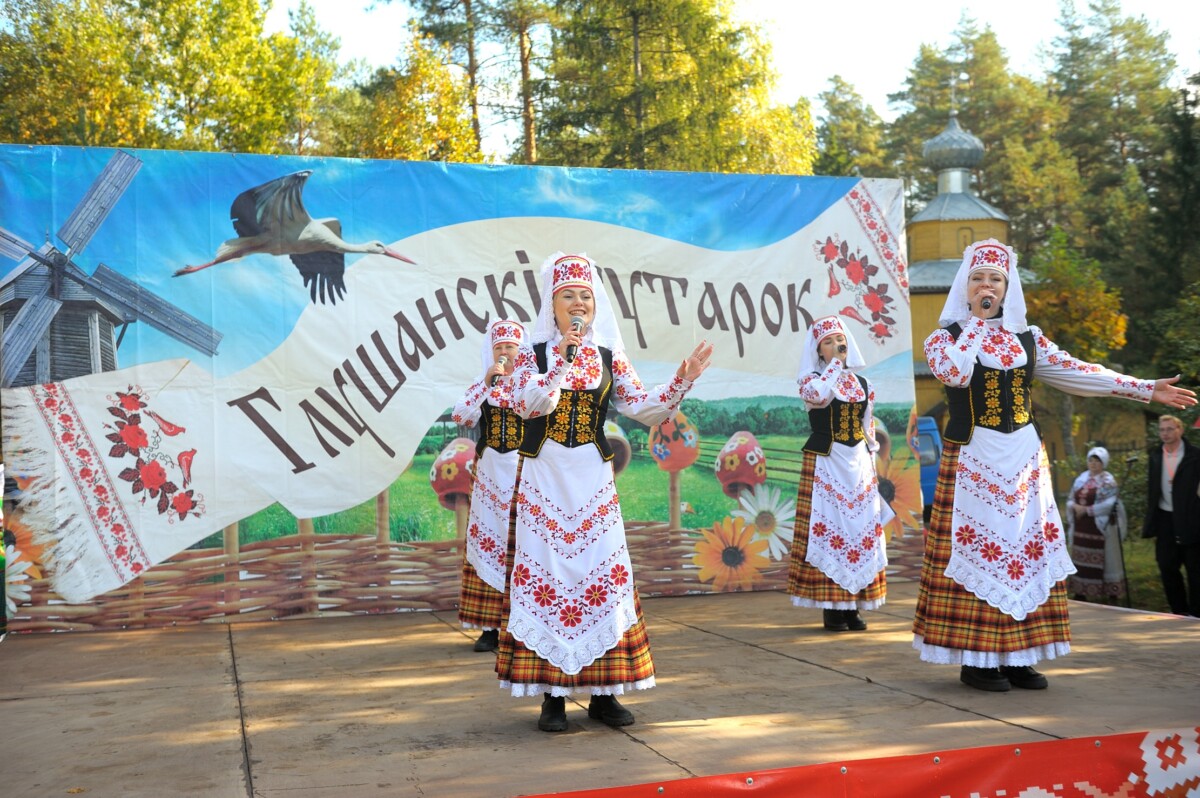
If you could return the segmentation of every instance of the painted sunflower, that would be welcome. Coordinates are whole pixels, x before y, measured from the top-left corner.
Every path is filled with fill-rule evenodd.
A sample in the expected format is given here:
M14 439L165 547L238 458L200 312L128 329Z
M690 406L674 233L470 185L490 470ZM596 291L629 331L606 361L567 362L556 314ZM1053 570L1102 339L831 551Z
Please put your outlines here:
M922 527L922 512L923 508L919 464L913 456L877 461L878 486L881 497L890 505L896 516L887 526L890 540L898 538L908 531L919 531Z
M756 540L767 542L771 559L781 560L789 556L793 535L795 504L784 497L779 489L763 484L742 490L739 496L739 509L733 511L732 516L743 521L748 529L752 530Z
M769 565L769 560L763 556L763 551L768 548L768 540L753 540L755 530L754 526L746 527L742 518L727 517L713 526L711 530L702 530L702 538L696 542L696 551L692 558L693 563L700 568L698 579L702 582L712 582L712 589L717 592L727 592L749 590L761 579L761 569Z

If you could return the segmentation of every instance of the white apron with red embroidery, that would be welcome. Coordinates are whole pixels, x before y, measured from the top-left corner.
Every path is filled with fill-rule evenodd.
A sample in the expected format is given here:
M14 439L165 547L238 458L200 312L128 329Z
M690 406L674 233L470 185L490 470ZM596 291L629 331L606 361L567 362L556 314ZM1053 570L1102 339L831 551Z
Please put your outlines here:
M631 564L611 468L593 445L570 449L548 440L537 458L525 458L517 502L517 546L511 580L511 608L508 628L517 640L567 674L575 674L614 647L637 620Z
M586 444L570 448L546 439L537 457L525 457L516 500L516 549L509 586L510 598L509 632L525 646L567 674L577 674L616 645L637 620L632 571L611 463L605 461L596 445ZM598 388L603 378L603 362L595 346L582 345L573 364L568 365L554 352L552 340L547 348L549 371L539 375L531 354L519 356L515 403L525 417L553 411L559 388L580 391ZM609 417L617 412L650 426L671 418L692 382L678 378L647 391L623 351L613 351ZM501 683L519 693L523 687ZM654 686L652 679L637 687Z
M507 537L511 503L519 454L516 450L504 453L486 447L476 467L476 481L471 493L471 505L467 528L467 543L466 558L484 582L499 592L505 592L506 576Z

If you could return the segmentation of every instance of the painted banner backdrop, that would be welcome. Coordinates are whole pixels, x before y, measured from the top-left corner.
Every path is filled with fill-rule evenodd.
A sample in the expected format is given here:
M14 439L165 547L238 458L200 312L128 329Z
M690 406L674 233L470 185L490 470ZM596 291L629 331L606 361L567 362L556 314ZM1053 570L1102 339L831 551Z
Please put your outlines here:
M529 322L537 312L540 263L555 250L583 252L596 260L613 302L631 358L646 384L663 383L701 338L715 343L714 362L684 404L706 420L699 433L711 447L701 465L722 507L690 494L696 538L767 504L786 522L796 479L785 469L748 497L722 490L711 477L741 433L783 441L780 451L799 451L805 421L795 384L803 330L814 317L840 313L860 343L877 396L877 416L892 432L895 499L908 528L919 527L917 470L905 443L914 395L901 183L889 180L493 166L77 148L0 146L0 255L13 265L0 282L7 364L4 368L3 441L18 510L16 545L30 550L22 561L67 602L84 602L147 575L152 567L219 532L274 508L294 520L339 514L392 490L405 473L423 474L447 451L445 413L478 376L480 339L488 322L502 316ZM663 459L668 446L627 429L609 430L630 437L637 456ZM621 496L631 521L662 521L666 508L632 510ZM791 537L783 522L758 534ZM787 556L785 546L772 537L774 560Z

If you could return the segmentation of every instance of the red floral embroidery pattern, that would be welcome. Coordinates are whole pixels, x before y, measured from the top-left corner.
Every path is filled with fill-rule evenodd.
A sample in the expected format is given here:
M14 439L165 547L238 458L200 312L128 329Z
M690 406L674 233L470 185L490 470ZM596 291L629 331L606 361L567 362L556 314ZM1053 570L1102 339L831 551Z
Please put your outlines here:
M544 582L539 582L533 589L533 597L535 602L540 606L545 607L557 602L557 591L552 587Z
M203 497L195 494L194 490L185 490L191 480L191 466L197 449L179 452L174 458L164 450L164 438L174 437L186 431L184 427L174 424L148 408L146 398L140 387L130 385L126 392L117 392L115 397L109 397L108 413L116 419L115 423L103 425L111 431L104 437L113 444L107 456L114 459L134 458L134 464L123 469L117 475L118 479L130 483L132 493L140 498L142 504L152 500L159 515L168 515L170 522L186 520L189 516L200 517L205 511ZM154 421L157 428L149 433L143 425L142 411ZM181 485L172 480L172 472L178 472Z
M888 292L893 285L898 288L901 301L908 302L907 266L878 205L861 183L843 198L853 212L870 242L873 254L858 248L851 250L848 241L837 235L827 236L825 240L814 242L814 252L828 268L829 284L828 297L832 298L846 291L853 304L842 308L840 315L864 324L869 335L878 342L893 337L896 324L891 306L898 300Z
M981 545L979 550L982 557L989 562L994 562L998 560L1003 556L1003 552L1000 546L996 543L992 541L987 541Z
M860 184L847 194L845 200L858 219L863 230L872 241L877 255L899 289L905 302L907 302L909 285L906 263L903 254L898 247L899 242L891 233L880 207L864 184Z
M618 587L625 585L629 580L629 572L622 564L616 564L610 571L609 577L612 584Z
M590 606L599 606L604 604L608 599L608 592L607 588L597 582L585 590L584 598Z
M28 388L56 447L57 452L73 482L83 506L79 516L90 524L110 566L121 581L126 582L136 578L152 564L133 528L107 471L103 466L103 457L90 437L68 392L58 382ZM116 406L121 413L136 413L144 406L140 393L117 394ZM119 445L129 449L122 440Z
M566 605L560 609L559 615L559 619L562 624L567 627L575 627L583 620L583 610L579 605L572 603Z
M522 564L517 564L513 569L511 575L511 580L514 587L522 587L530 581L531 575L528 567Z

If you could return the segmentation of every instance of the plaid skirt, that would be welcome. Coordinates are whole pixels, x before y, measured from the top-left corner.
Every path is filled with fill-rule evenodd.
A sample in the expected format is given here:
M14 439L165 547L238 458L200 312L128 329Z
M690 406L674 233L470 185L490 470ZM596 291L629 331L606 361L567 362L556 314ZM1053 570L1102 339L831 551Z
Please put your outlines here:
M812 502L812 492L817 454L805 450L797 494L793 540L788 575L787 593L793 597L793 603L799 606L818 607L828 609L875 609L884 603L886 595L886 573L882 569L870 584L856 594L851 594L817 568L805 561L807 549Z
M926 539L914 624L914 644L924 660L944 664L961 664L979 667L996 667L1002 665L1032 665L1042 659L1050 659L1069 652L1070 631L1065 582L1055 583L1046 602L1020 622L988 604L944 574L952 552L951 522L960 445L948 441L944 446L935 493L931 520Z
M464 552L458 611L458 617L464 628L481 629L499 629L503 610L504 594L496 590L481 579L472 565L466 560Z
M639 596L635 588L634 594L637 622L626 631L617 645L576 674L568 675L516 640L508 630L510 598L506 591L502 596L502 616L495 669L502 687L510 687L513 696L539 696L543 693L565 696L575 692L620 695L632 689L646 689L654 686L654 669ZM517 504L514 500L509 522L507 567L511 575L511 564L515 561ZM523 455L517 469L516 485L520 487Z

